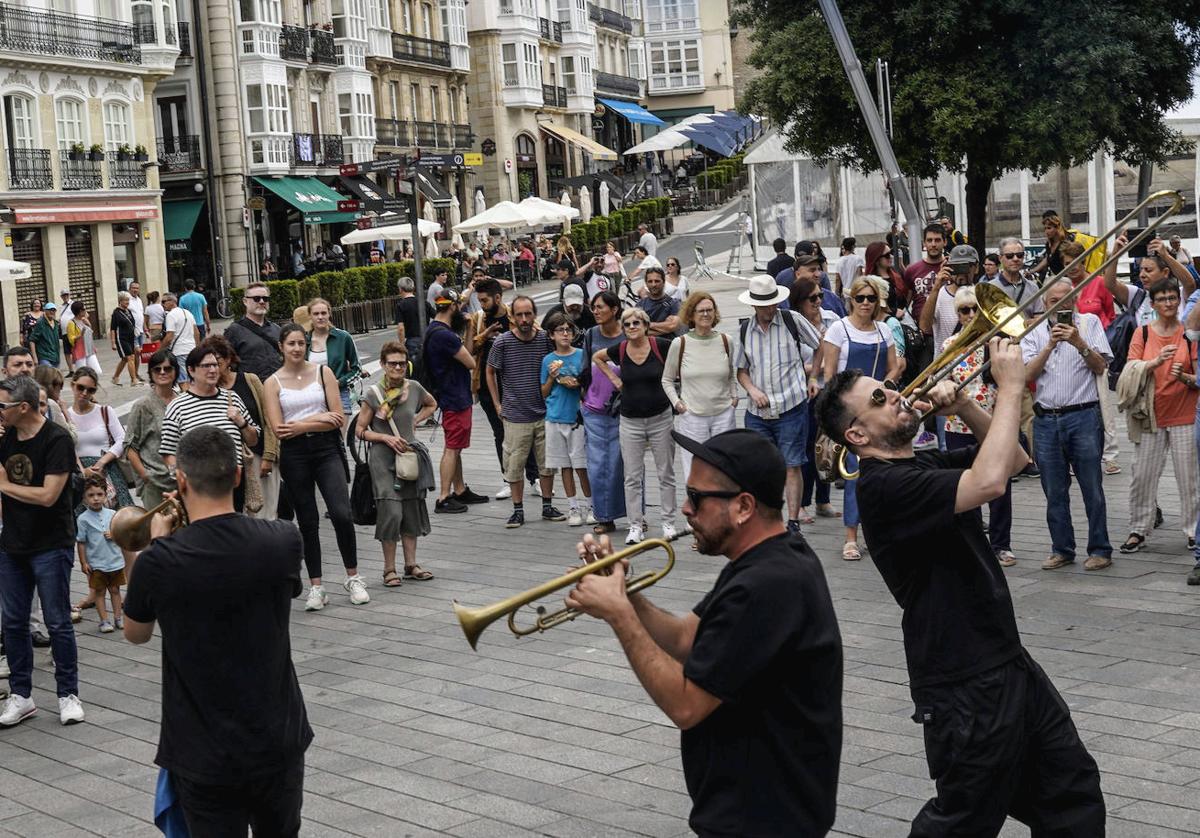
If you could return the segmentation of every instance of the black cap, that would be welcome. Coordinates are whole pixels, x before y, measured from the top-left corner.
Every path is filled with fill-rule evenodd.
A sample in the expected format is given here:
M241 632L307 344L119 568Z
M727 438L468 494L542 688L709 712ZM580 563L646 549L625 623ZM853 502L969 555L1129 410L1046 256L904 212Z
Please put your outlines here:
M754 496L759 502L776 509L782 508L786 476L786 466L778 448L766 438L755 431L744 429L735 429L721 433L703 443L672 430L674 440L693 455L724 474L742 490Z

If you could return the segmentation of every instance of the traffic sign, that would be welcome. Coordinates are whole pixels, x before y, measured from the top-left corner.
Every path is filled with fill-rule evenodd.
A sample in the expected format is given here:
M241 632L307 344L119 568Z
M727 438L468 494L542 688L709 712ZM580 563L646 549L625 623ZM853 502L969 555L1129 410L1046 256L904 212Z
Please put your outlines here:
M347 164L343 164L339 166L339 172L340 176L347 177L358 175L360 172L360 168L358 164L352 163Z
M348 200L339 200L337 203L337 211L342 213L351 212L358 212L361 207L361 203L359 200L352 199Z
M480 153L465 153L462 155L463 159L463 165L470 167L477 167L483 165L483 155Z
M402 157L394 157L359 163L342 164L339 168L339 175L347 177L381 171L396 171L403 170L406 165L406 159Z

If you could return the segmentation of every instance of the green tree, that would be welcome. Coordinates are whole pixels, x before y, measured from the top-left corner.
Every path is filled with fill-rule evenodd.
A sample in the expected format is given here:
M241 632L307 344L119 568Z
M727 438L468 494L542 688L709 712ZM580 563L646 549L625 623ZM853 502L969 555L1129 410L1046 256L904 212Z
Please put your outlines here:
M893 107L894 149L904 174L929 179L940 169L965 173L967 230L973 241L986 242L986 204L992 182L1006 172L1026 168L1039 175L1054 166L1067 167L1085 162L1103 148L1123 160L1163 165L1168 155L1187 151L1191 146L1165 124L1163 114L1191 97L1192 70L1200 60L1200 4L1186 0L1128 0L1040 2L1036 0L853 0L839 4L857 55L873 86L875 59L889 61ZM766 114L786 131L788 148L819 161L834 161L866 171L879 170L879 162L824 21L814 0L734 0L734 21L753 27L755 44L749 62L763 72L749 84L741 110Z

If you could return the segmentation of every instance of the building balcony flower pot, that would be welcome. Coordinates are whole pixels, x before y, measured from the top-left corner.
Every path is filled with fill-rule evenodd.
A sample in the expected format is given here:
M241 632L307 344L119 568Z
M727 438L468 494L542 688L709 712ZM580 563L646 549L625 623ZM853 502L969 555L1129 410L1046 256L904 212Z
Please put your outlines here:
M133 153L129 146L124 144L119 146L116 152L117 160L122 161L127 161L132 159Z
M80 161L84 159L85 154L83 145L75 144L70 147L68 151L68 158L73 161Z
M104 150L102 145L98 144L93 144L90 148L86 158L93 162L101 162L104 158ZM83 160L82 155L78 159Z
M137 145L134 150L134 160L141 162L147 162L149 158L148 152L145 146Z

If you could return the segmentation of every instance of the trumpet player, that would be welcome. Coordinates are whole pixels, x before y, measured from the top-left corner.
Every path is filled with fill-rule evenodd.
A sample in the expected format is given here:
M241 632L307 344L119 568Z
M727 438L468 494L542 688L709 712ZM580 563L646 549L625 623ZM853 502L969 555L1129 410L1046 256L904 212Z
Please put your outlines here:
M303 549L299 531L290 523L249 518L234 511L233 492L241 473L233 438L220 426L203 425L183 433L176 450L176 481L190 524L171 535L175 523L166 515L154 515L151 525L152 542L132 566L125 601L124 637L135 645L150 641L156 621L160 626L163 664L162 719L156 762L169 776L191 835L263 835L295 836L300 827L305 751L313 737L290 654L289 618L292 600L302 592L299 568Z
M567 597L567 605L606 621L615 633L638 679L659 708L680 728L683 769L693 806L688 823L699 836L824 836L834 822L842 724L841 699L843 665L840 636L827 584L818 558L801 535L788 533L782 518L786 468L777 447L754 431L736 428L701 443L673 431L674 440L694 455L683 509L701 554L728 558L712 590L687 615L679 616L658 608L640 594L626 594L626 566L617 564L610 575L586 574ZM612 553L609 537L587 535L579 546L580 557L587 563Z
M922 419L895 390L853 369L838 374L821 395L817 409L822 428L836 441L848 446L860 459L859 493L863 526L873 560L903 612L902 629L916 722L923 725L927 762L937 793L917 814L909 836L996 836L1009 815L1029 825L1034 836L1103 836L1106 815L1096 764L1081 742L1066 705L1050 680L1021 644L1007 582L986 535L978 506L1004 494L1009 480L1029 462L1017 440L1025 372L1019 345L997 338L990 343L991 370L998 387L991 416L966 392L945 381L931 391L928 403L917 402L927 413L954 414L965 422L980 444L951 452L913 451L913 439Z

